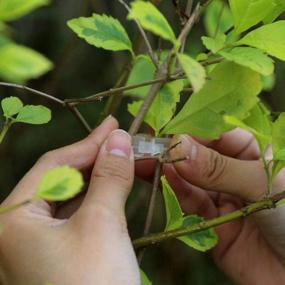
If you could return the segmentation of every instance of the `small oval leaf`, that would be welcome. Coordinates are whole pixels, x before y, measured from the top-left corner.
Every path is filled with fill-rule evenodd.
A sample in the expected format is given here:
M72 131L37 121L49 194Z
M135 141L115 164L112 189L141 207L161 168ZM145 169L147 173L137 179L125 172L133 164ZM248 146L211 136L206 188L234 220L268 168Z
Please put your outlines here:
M83 178L81 173L77 170L68 166L60 166L62 167L55 168L47 172L44 176L40 184L39 185L38 190L35 195L35 198L38 198L50 201L64 201L74 197L80 192L83 185Z
M29 105L25 105L20 111L18 115L15 120L15 122L19 122L24 123L37 125L44 124L48 123L51 119L51 113L50 109L40 105L39 106Z
M7 118L9 118L19 113L22 108L23 108L23 104L21 100L19 98L15 97L7 97L9 98L4 98L1 102L1 104L4 116Z

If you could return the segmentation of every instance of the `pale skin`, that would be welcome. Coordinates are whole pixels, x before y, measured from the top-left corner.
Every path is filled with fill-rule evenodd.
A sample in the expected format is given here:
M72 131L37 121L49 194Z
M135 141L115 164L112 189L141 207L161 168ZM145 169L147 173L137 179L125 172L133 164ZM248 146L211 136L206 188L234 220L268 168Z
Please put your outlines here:
M80 170L90 183L86 195L76 211L63 209L55 214L53 205L43 201L32 204L0 217L0 224L4 225L4 230L0 236L0 283L4 285L45 285L48 281L57 285L98 284L124 284L135 285L140 284L139 270L135 255L127 229L124 206L134 180L134 161L130 138L125 132L116 130L119 124L112 118L107 118L89 137L75 144L50 152L42 157L16 187L9 197L3 202L3 206L11 205L31 198L44 172L59 165L69 165ZM206 217L213 217L239 208L246 202L262 198L266 185L263 168L258 159L259 155L255 144L250 135L239 129L223 136L220 140L212 143L193 140L188 136L174 138L174 142L182 140L182 144L170 153L174 158L185 154L190 155L190 160L178 163L173 166L165 166L164 171L170 183L175 190L185 212L190 213L197 213ZM269 230L262 235L253 219L240 220L217 228L220 240L218 245L212 252L218 266L238 284L249 285L255 284L264 285L285 284L285 271L281 262L285 256L278 257L265 240L272 234L280 234L280 229L271 229L272 220L262 216L257 216L259 225L266 225ZM280 175L274 186L274 191L284 190L285 181ZM140 176L149 176L153 173L148 173L137 165L137 171ZM283 220L282 213L275 210L271 216Z

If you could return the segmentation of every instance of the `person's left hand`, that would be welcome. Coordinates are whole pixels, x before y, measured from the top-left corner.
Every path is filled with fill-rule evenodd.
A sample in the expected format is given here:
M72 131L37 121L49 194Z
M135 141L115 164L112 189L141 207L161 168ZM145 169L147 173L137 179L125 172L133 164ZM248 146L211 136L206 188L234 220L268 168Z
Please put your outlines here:
M78 169L87 175L92 171L91 179L87 193L79 209L68 219L58 219L54 217L53 206L44 201L33 203L0 217L0 223L4 228L0 238L0 283L4 285L44 285L50 282L56 285L120 284L140 285L140 278L138 266L127 228L124 208L125 202L133 184L134 169L134 160L130 136L122 130L114 130L119 126L114 118L108 118L87 138L75 144L50 152L43 156L25 177L21 181L8 198L4 201L3 206L13 205L31 198L35 192L41 178L47 170L61 165L68 165Z

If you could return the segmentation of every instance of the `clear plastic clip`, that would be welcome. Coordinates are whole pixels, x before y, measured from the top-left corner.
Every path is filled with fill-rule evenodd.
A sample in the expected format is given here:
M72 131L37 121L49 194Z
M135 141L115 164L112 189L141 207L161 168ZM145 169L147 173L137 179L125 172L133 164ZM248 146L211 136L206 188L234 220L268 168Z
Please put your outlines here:
M145 135L135 135L137 136L133 136L133 142L132 140L135 158L142 158L148 156L154 156L159 155L163 153L169 149L171 139L169 138L158 138Z

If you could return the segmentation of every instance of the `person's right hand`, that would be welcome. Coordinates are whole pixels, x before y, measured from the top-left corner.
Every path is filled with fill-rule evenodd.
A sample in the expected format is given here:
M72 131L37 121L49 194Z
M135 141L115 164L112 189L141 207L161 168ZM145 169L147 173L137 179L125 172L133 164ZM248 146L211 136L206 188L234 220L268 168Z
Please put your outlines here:
M182 144L171 151L172 159L190 156L189 160L176 163L172 166L165 166L164 170L170 184L176 193L184 211L188 213L196 213L207 218L213 218L241 208L248 202L252 202L261 199L266 191L266 177L262 162L259 159L259 154L257 146L252 136L241 130L235 130L222 136L220 140L209 143L199 143L188 136L179 136L174 138L173 145L181 140ZM261 285L285 284L285 270L281 261L285 261L285 207L274 210L265 211L256 215L255 220L251 217L239 220L217 227L217 232L219 236L219 243L213 251L214 258L218 266L234 280L237 284L250 285L256 284ZM285 176L283 171L274 182L274 193L280 192L285 189ZM276 252L282 257L280 259Z
M118 124L114 118L109 117L85 139L76 143L50 152L43 156L19 183L7 199L3 202L3 206L10 206L28 200L32 198L43 175L47 170L63 165L67 165L77 168L88 178L88 190L81 205L71 216L64 212L65 218L59 219L50 203L42 200L32 203L0 217L0 224L4 227L0 237L0 284L5 285L45 285L49 281L56 285L122 285L137 285L141 284L138 265L128 232L125 214L125 202L132 188L134 173L134 158L130 136L122 130L117 130Z

